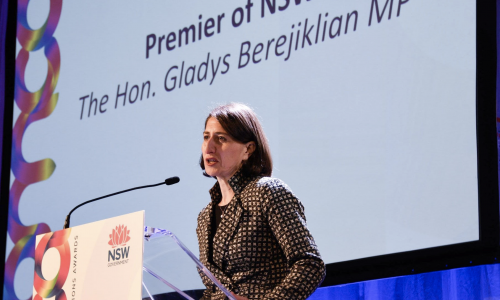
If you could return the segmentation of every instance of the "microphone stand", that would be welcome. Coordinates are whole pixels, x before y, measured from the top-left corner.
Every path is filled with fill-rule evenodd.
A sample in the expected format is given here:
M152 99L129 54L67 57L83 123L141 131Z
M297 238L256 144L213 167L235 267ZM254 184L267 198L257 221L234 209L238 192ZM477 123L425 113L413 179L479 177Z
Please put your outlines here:
M146 188L153 187L166 184L167 185L175 184L175 183L179 182L179 178L177 177L172 177L167 179L163 182L155 184L142 186L137 187L121 191L110 194L93 199L82 203L73 208L66 217L63 229L65 229L69 228L70 224L70 217L73 212L78 208L86 204L102 199L112 196L127 192L134 190Z

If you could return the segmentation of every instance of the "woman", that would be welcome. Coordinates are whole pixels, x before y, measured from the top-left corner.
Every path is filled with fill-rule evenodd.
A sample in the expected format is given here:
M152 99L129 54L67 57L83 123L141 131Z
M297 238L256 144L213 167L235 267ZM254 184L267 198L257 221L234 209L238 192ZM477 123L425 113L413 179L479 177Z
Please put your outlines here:
M260 123L252 110L243 104L232 103L214 108L206 119L200 163L205 175L216 178L217 182L210 191L211 201L199 214L197 230L201 261L237 299L306 299L321 283L325 274L325 267L313 238L307 229L303 206L286 185L278 179L270 178L272 171L272 162L269 147ZM201 274L203 281L207 288L202 299L226 299L225 295L208 278Z

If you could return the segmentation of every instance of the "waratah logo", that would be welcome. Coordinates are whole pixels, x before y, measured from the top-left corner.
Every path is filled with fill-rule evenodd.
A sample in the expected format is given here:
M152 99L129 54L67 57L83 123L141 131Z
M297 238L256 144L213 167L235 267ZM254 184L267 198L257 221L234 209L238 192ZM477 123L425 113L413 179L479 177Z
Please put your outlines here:
M127 230L127 226L121 225L117 225L114 230L113 228L112 234L109 235L110 239L108 243L110 245L114 248L118 246L125 246L126 244L130 239L129 235L130 231L131 230Z

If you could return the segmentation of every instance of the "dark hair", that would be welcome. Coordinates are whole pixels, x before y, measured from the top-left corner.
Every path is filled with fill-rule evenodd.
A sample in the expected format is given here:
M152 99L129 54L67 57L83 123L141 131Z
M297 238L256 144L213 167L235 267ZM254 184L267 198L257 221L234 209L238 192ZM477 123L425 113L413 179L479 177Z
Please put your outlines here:
M246 175L259 176L271 176L273 167L271 155L268 143L261 125L256 115L251 108L243 104L237 103L230 103L216 107L210 112L205 122L205 128L209 119L212 117L216 119L227 133L235 140L241 143L247 143L253 141L255 144L255 150L243 164L241 168L242 172ZM200 159L200 166L202 170L205 170L203 154ZM204 171L204 176L208 176Z

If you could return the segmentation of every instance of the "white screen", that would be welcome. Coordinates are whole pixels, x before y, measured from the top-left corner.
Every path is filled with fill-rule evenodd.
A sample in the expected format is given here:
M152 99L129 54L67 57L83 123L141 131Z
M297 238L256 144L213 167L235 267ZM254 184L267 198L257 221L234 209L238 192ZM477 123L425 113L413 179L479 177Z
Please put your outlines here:
M147 225L169 229L197 254L198 249L195 231L197 214L210 201L208 191L215 181L203 176L198 164L205 118L215 105L230 102L242 102L252 107L259 116L269 140L275 166L273 176L285 180L304 205L309 227L327 264L342 261L476 240L479 236L478 217L475 108L476 53L475 48L476 1L445 2L432 0L386 1L359 0L353 1L291 1L286 9L271 14L266 3L264 18L261 14L264 1L253 0L248 23L247 1L119 1L65 1L55 34L61 53L61 68L55 92L59 93L59 100L51 116L30 125L22 140L23 155L30 162L51 157L57 167L49 179L29 186L22 195L19 212L24 224L47 223L53 231L61 229L66 215L71 208L86 200L131 187L159 182L170 176L179 176L182 180L176 185L132 192L82 207L72 215L72 226L145 209ZM43 51L33 51L30 55L25 77L29 91L39 90L45 78L47 64ZM30 1L27 20L34 29L42 25L49 11L49 0ZM128 82L127 99L135 97L134 85L138 85L139 95L145 81L150 81L149 99L146 85L142 98L124 106L122 96L115 107L118 84L122 93ZM259 42L263 44L263 51L244 67L238 67L243 42L250 42L250 56ZM109 100L89 116L89 97L82 111L82 98L90 94L99 102L105 94ZM196 40L178 45L179 29L195 26ZM204 27L209 17L214 19L213 35L199 37L199 14ZM232 26L232 14L240 6L245 18L239 27ZM198 70L211 53L206 80L198 81ZM168 51L165 42L172 31L176 37L175 49ZM146 57L149 34L156 34L156 43ZM286 35L286 43L276 51L277 39ZM215 68L220 57L220 64L212 84L212 59ZM187 86L191 75L190 66L196 66L194 82ZM306 20L309 33L310 45L303 35ZM183 82L179 88L179 76L184 61ZM292 50L288 59L290 36L293 31ZM178 76L175 89L166 91L173 86L172 76ZM340 23L340 34L330 39L330 30L334 36ZM286 0L277 0L276 6L285 6ZM20 113L15 107L14 122ZM377 21L377 7L382 18Z

